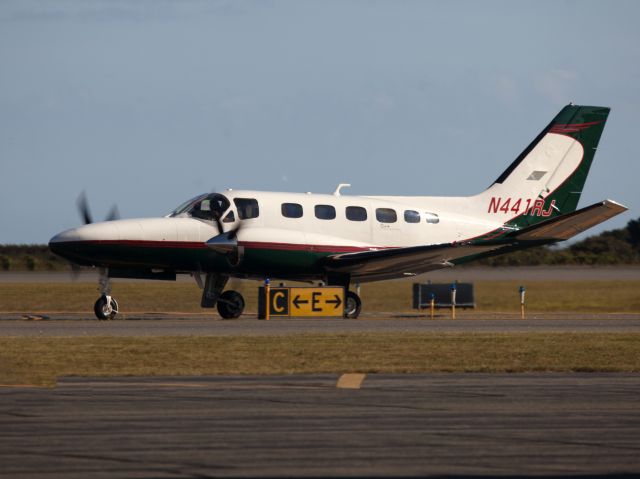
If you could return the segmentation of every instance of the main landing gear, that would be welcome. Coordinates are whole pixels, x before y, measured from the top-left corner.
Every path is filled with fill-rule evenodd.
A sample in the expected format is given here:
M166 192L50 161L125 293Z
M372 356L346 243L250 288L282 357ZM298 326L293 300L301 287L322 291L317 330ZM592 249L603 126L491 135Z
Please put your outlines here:
M111 291L111 286L109 280L107 268L101 268L100 271L99 282L101 295L94 305L94 313L99 320L109 320L114 319L118 312L118 302L110 295Z
M245 302L241 294L233 290L229 290L222 292L230 276L213 273L207 273L205 284L201 286L203 290L201 302L201 307L206 308L210 308L217 307L218 312L223 319L236 319L241 315L245 307ZM199 275L194 275L200 286L201 281Z
M245 306L245 303L242 295L236 291L232 290L228 290L219 295L217 306L218 312L223 319L235 319L241 316Z
M351 282L351 277L347 274L332 273L325 277L325 284L333 286L340 286L344 288L345 294L345 300L343 317L349 319L354 319L358 317L361 311L362 304L359 295L355 292L348 290ZM359 287L357 287L358 291Z
M350 291L346 291L345 299L344 316L345 318L354 319L358 317L361 311L361 300L359 296L354 292Z

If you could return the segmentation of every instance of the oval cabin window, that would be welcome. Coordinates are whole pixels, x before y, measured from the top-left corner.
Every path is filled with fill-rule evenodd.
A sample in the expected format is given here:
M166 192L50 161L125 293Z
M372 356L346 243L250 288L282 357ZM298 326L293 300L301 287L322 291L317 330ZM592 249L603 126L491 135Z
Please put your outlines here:
M397 220L397 215L395 209L385 208L376 208L376 218L379 222L384 223L395 223Z

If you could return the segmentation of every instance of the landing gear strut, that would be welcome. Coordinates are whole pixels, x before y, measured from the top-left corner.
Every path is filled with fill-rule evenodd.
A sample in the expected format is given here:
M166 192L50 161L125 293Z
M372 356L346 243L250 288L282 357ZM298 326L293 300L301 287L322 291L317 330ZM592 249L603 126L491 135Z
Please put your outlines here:
M118 302L110 295L111 291L110 280L109 282L108 271L106 268L101 268L100 271L99 282L101 295L94 305L94 313L99 320L109 320L114 319L118 312Z

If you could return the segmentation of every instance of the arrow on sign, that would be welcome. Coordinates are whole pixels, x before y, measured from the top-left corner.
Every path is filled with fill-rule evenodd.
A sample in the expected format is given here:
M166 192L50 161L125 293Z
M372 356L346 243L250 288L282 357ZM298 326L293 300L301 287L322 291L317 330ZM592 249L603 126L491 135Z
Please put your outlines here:
M334 294L334 300L326 300L325 303L328 304L335 304L334 309L336 309L340 306L342 302L337 294Z
M300 304L307 304L310 302L307 300L301 300L299 295L296 295L296 296L292 302L297 309L300 309Z

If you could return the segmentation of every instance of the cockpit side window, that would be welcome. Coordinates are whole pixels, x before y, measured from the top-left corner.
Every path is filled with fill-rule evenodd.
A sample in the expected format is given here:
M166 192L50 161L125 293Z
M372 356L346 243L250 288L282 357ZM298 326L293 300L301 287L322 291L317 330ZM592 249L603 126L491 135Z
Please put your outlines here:
M173 217L180 215L189 211L189 209L193 207L196 203L200 201L208 195L206 194L201 194L183 203L174 210L172 212L169 216Z
M256 218L259 216L259 207L258 203L256 199L248 198L234 198L234 202L237 210L239 219L243 220L247 219Z
M220 219L225 211L229 208L230 204L229 200L225 196L213 193L200 200L195 202L188 212L192 217L208 220Z
M223 220L223 223L231 223L235 222L235 216L233 210L231 211L229 211Z
M215 193L200 195L184 203L174 210L169 216L172 217L184 217L188 216L211 221L219 220L230 207L230 201L223 195Z

